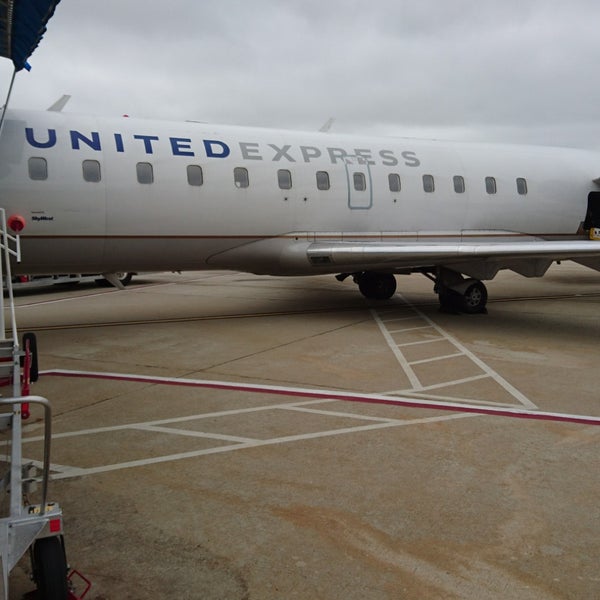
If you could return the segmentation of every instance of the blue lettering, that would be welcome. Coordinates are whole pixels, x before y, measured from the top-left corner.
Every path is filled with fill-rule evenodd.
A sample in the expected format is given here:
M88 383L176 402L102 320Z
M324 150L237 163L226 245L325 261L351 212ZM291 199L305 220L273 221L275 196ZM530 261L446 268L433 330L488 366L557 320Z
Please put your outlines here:
M187 138L180 138L170 137L169 139L171 144L173 155L186 156L195 156L194 152L191 149L191 139Z
M74 130L70 130L71 143L72 147L75 151L80 149L80 141L83 142L91 148L97 151L101 150L100 138L98 132L91 132L92 138L88 138L79 132Z
M156 136L138 135L133 135L134 139L139 139L143 140L146 153L149 154L153 154L152 143L152 141L156 141L160 139Z
M223 142L215 140L203 140L204 147L208 158L226 158L230 153L230 148ZM221 152L215 151L214 146L216 146L218 151L219 148Z
M124 152L124 148L122 135L119 133L115 133L114 136L116 148L117 152Z
M31 128L26 128L26 138L28 143L32 146L36 148L49 148L55 145L57 140L56 133L56 129L48 129L48 141L44 142L40 142L35 139L33 129Z

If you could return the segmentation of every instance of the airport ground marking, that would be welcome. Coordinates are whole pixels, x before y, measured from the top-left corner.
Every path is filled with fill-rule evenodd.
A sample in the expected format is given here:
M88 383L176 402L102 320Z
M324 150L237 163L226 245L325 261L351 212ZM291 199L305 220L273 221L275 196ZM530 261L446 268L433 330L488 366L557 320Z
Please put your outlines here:
M94 428L54 434L55 439L78 437L93 434L129 430L218 440L229 443L219 446L92 467L80 467L52 463L53 479L65 479L198 457L246 449L310 440L354 433L372 431L412 425L446 421L485 415L575 423L589 425L600 425L600 417L536 411L510 406L502 408L452 402L436 401L376 394L365 394L332 390L264 385L208 380L203 380L88 371L53 370L40 372L44 376L70 377L117 380L129 382L140 382L162 385L182 386L287 396L297 399L291 402L271 404L141 422ZM362 425L263 439L235 436L178 428L172 425L210 418L264 412L275 410L285 410L305 412L326 416L350 418L372 422ZM320 409L310 407L340 401L381 404L405 407L452 411L452 414L411 419L399 419ZM40 442L42 436L24 438L23 443ZM32 464L40 465L39 461L31 460ZM311 399L298 400L302 397Z
M482 360L473 353L454 337L443 329L400 294L398 296L405 305L376 310L371 308L372 316L407 377L411 387L403 390L403 394L412 394L417 395L428 390L456 385L479 379L491 378L522 405L530 409L537 409L536 405ZM412 365L424 364L438 360L457 358L462 356L466 357L484 374L452 381L442 382L430 385L423 385ZM451 344L458 351L452 355L436 356L416 361L409 361L402 351L404 347L430 343L444 341ZM396 320L395 316L390 318L390 313L399 309L404 311L409 310L415 313L413 317L402 316L397 318L403 319L414 318L426 322L425 326L404 329L390 330L386 324ZM418 329L431 329L437 334L435 338L415 341L401 342L396 341L392 334L396 334L413 331Z
M565 422L594 425L600 425L600 416L581 415L534 410L515 406L509 407L485 406L460 402L448 402L436 400L422 399L407 396L403 397L314 388L307 388L280 386L211 380L189 379L107 372L55 369L39 372L44 376L50 376L115 380L198 388L236 391L309 398L317 400L333 400L364 403L381 404L456 412L460 412L525 419ZM269 406L257 408L243 409L244 411L267 410Z
M379 423L285 436L261 440L255 440L172 454L134 460L94 467L82 467L59 465L52 463L50 467L53 472L51 479L56 480L98 474L113 471L181 460L248 449L317 439L360 432L364 432L411 425L453 420L474 417L474 414L454 414L401 421L383 419ZM184 431L172 429L165 433L176 435L185 435ZM23 459L41 468L42 463L36 460ZM121 426L114 429L121 430ZM76 436L79 432L73 432Z

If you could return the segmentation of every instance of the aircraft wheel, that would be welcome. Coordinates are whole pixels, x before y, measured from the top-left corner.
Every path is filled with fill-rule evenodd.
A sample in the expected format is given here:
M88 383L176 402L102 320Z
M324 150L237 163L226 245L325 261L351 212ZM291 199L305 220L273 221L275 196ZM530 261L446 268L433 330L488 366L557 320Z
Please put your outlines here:
M444 290L438 294L440 306L440 311L445 313L456 314L460 313L460 305L462 300L462 296L450 290Z
M60 539L56 537L41 538L36 541L33 548L33 558L34 578L37 585L40 597L49 600L67 600L68 596L67 567L66 559L64 549Z
M486 287L480 280L471 279L462 296L462 303L461 310L468 314L485 313L488 296Z
M358 278L357 282L362 295L369 299L382 300L390 299L394 294L397 286L394 274L385 274L370 272L363 272Z

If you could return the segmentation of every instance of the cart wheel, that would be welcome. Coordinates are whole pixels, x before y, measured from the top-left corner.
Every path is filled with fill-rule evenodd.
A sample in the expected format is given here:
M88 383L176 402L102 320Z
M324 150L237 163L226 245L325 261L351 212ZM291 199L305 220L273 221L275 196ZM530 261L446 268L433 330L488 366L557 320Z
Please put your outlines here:
M45 600L67 600L68 596L67 569L66 559L63 545L58 537L48 537L39 539L35 542L33 550L33 559L34 577L41 598Z

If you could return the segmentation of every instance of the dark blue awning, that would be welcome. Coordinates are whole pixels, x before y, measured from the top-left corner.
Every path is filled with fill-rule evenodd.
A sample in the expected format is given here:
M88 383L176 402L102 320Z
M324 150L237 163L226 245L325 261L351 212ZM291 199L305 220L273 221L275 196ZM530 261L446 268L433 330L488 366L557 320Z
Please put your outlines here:
M27 66L27 60L37 47L46 31L46 26L60 0L5 0L0 3L0 56L11 59L17 72Z

